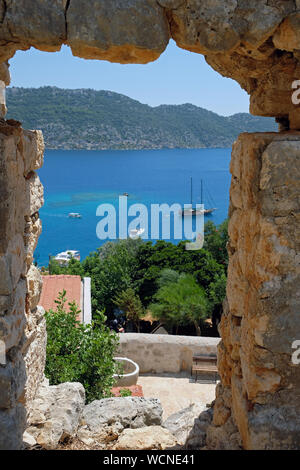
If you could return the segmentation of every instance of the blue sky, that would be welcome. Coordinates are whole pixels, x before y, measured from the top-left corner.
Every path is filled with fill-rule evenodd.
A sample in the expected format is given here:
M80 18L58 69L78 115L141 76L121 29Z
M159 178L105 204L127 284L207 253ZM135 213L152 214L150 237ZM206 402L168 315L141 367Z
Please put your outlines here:
M229 115L239 112L249 112L249 97L233 80L224 78L214 71L205 61L203 56L179 49L172 40L167 49L157 61L146 65L128 65L112 64L106 61L89 61L73 57L70 49L64 45L60 53L47 53L38 51L34 49L25 52L19 51L11 61L12 86L27 87L38 87L48 85L64 88L92 88L98 90L109 90L124 94L141 102L150 105L191 103L224 115Z

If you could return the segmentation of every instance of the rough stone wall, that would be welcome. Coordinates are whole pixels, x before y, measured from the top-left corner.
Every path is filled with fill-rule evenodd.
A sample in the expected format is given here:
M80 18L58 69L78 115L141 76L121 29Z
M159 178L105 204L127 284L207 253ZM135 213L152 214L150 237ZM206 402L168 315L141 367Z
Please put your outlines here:
M21 446L27 411L43 376L45 361L46 332L43 308L37 306L41 284L41 278L38 270L32 265L33 255L41 229L41 224L38 212L43 203L43 189L35 170L42 165L44 147L41 131L23 131L19 123L14 121L7 122L2 119L0 123L0 339L5 345L6 358L0 365L0 449L15 449Z
M300 0L109 0L88 0L88 7L82 8L83 0L0 0L0 63L10 59L18 49L26 50L32 46L45 51L58 51L64 43L70 46L74 55L88 59L101 59L122 63L145 63L157 59L166 48L172 37L181 48L205 55L207 62L220 73L237 81L251 95L251 112L257 115L277 117L285 128L300 129L299 107L295 108L291 101L291 83L300 79Z
M230 194L229 251L230 258L227 291L228 305L220 326L222 341L218 348L218 362L222 385L218 386L213 422L208 434L207 445L212 448L229 448L238 446L237 429L241 437L243 447L247 449L300 449L300 366L292 363L292 343L300 338L300 324L299 320L300 298L300 133L288 134L242 134L233 147L231 167L232 181Z
M299 448L299 369L291 364L291 341L300 339L299 328L299 214L299 134L245 134L238 139L233 152L230 221L230 258L228 292L228 307L221 324L223 341L219 349L219 365L222 382L217 391L213 424L209 429L207 443L210 448ZM9 84L7 61L19 50L26 50L32 47L49 52L59 50L63 44L69 45L74 55L89 59L102 59L123 63L145 63L158 58L172 37L179 47L205 55L207 62L222 75L233 78L250 94L252 114L277 117L281 130L300 130L300 106L292 103L292 82L300 79L300 0L95 0L89 0L82 8L83 0L0 0L0 81ZM42 188L35 172L42 162L43 146L41 133L23 131L17 122L4 122L5 106L0 102L0 333L6 344L8 364L0 366L0 448L19 448L25 418L25 403L28 410L43 372L45 348L45 325L42 311L38 306L40 279L37 270L31 266L33 254L41 228L38 212L42 204Z
M122 357L126 357L138 363L141 374L146 373L152 373L156 374L165 373L178 373L182 371L191 371L192 361L193 354L206 354L217 355L217 345L221 342L219 338L198 337L133 333L119 334L119 342L118 355Z

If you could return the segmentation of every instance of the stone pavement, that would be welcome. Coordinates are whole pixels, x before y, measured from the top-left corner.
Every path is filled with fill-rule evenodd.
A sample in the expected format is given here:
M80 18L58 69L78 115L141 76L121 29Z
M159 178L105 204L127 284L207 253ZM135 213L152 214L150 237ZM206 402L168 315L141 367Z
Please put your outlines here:
M215 398L215 391L216 385L214 382L204 381L195 383L195 380L185 373L170 376L170 374L152 375L148 374L139 377L138 384L142 386L145 398L158 398L161 402L163 410L163 420L167 419L172 414L184 408L188 407L191 403L198 402L204 404L211 403Z

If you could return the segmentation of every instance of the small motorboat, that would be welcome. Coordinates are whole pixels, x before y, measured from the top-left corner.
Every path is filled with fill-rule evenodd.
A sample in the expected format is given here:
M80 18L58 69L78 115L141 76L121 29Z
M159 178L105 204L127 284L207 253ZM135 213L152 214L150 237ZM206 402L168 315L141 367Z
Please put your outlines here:
M71 218L82 218L82 215L79 213L69 213L68 217Z
M136 239L140 237L145 231L145 229L141 228L140 229L136 229L130 230L130 235L129 235L131 239Z
M76 250L67 250L69 251L62 252L56 255L54 258L61 266L68 266L70 260L73 258L79 261L80 261L80 252Z

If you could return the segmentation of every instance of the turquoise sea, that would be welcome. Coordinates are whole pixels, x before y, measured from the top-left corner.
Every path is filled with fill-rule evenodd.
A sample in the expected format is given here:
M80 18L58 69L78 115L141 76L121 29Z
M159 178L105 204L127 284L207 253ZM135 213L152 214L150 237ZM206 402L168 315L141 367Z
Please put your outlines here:
M230 149L165 149L161 150L125 151L76 151L46 150L44 167L38 172L45 189L45 204L40 213L43 225L43 231L34 256L40 266L48 264L49 256L67 250L80 250L82 259L105 242L96 237L96 226L100 219L96 214L97 207L101 204L113 204L118 214L118 199L120 194L129 193L128 204L143 203L149 208L152 203L160 204L165 203L169 204L178 203L182 205L190 203L190 178L193 177L193 204L200 203L202 178L205 207L212 206L218 209L211 215L204 218L219 224L227 217L229 200L230 175L229 171ZM81 220L68 218L70 212L79 212L82 216ZM171 236L171 241L178 243ZM129 222L134 218L128 218Z

